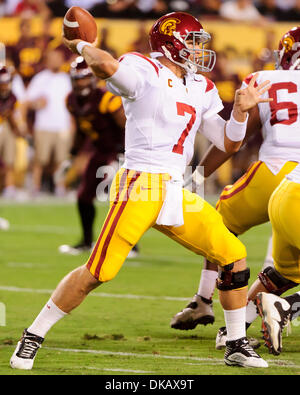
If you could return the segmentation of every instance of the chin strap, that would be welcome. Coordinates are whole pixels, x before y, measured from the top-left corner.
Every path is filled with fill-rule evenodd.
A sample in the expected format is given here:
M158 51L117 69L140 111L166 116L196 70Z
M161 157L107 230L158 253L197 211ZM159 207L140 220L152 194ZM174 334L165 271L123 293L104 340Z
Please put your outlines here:
M169 52L165 46L162 46L162 48L164 52L165 57L169 59L170 61L186 70L189 73L196 73L197 71L197 67L192 64L189 63L188 60L184 60L186 61L183 63L178 62L173 59L170 52Z

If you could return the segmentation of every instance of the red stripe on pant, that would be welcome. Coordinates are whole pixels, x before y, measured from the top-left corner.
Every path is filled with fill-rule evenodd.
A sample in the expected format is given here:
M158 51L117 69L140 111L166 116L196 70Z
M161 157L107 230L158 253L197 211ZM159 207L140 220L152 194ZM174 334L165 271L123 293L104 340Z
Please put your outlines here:
M129 170L126 169L122 175L120 181L119 190L117 195L112 206L109 211L108 215L104 224L100 235L95 246L87 264L86 265L88 269L90 269L92 265L96 255L100 242L102 239L104 232L106 228L115 209L117 203L119 199L120 195L124 189L126 184L126 181Z
M249 184L252 179L263 162L259 162L257 166L253 169L253 172L247 175L245 181L237 188L235 190L233 185L232 189L234 190L230 193L226 195L221 195L217 204L216 207L217 209L219 206L221 201L224 200L228 199L233 196L235 195L242 190ZM230 191L230 189L227 190Z
M99 261L96 267L95 273L94 277L99 278L100 271L103 263L106 257L108 247L118 222L126 206L135 183L139 177L141 173L140 172L136 172L129 182L127 198L123 201L113 221L103 245Z

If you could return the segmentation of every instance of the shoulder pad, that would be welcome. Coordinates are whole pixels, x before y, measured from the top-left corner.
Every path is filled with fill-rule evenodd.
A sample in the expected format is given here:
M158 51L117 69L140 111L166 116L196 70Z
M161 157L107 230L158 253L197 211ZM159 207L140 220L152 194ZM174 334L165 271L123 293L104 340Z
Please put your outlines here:
M137 52L130 52L123 55L119 58L119 62L122 62L126 56L130 55L134 56L137 59L142 59L150 64L151 64L155 71L156 71L157 75L159 75L159 68L152 59L144 55Z

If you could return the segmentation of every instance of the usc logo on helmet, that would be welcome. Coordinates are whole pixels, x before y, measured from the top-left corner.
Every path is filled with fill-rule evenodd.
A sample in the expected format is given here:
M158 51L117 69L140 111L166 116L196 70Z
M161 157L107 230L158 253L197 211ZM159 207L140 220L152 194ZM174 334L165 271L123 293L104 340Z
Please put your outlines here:
M160 33L172 36L174 31L176 30L176 25L181 22L179 19L175 18L171 18L166 20L161 24L160 29Z
M285 49L285 52L287 52L293 49L293 46L295 42L295 40L292 36L288 36L284 38L283 37L282 44Z

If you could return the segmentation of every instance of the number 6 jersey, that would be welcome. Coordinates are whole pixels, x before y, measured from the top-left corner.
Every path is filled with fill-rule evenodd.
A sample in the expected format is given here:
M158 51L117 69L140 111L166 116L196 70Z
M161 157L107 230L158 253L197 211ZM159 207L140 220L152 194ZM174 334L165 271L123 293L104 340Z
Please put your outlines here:
M154 173L171 173L183 174L186 166L192 158L194 150L194 141L201 122L215 115L222 110L223 106L217 90L213 83L201 75L191 74L186 75L184 79L179 78L168 68L163 65L155 58L148 58L138 53L130 53L121 57L122 70L118 69L117 73L123 72L116 83L114 75L107 80L107 88L113 93L122 97L125 113L127 118L125 140L125 168ZM204 133L208 139L210 134ZM119 82L124 79L124 85Z
M262 126L263 142L260 149L259 155L259 159L267 164L269 168L274 174L278 173L285 162L290 161L300 162L300 71L294 70L274 70L270 71L260 71L256 82L259 84L267 80L271 82L271 89L261 97L269 97L274 100L269 103L261 103L258 105L260 118ZM243 83L244 86L250 82L252 76L248 76Z

